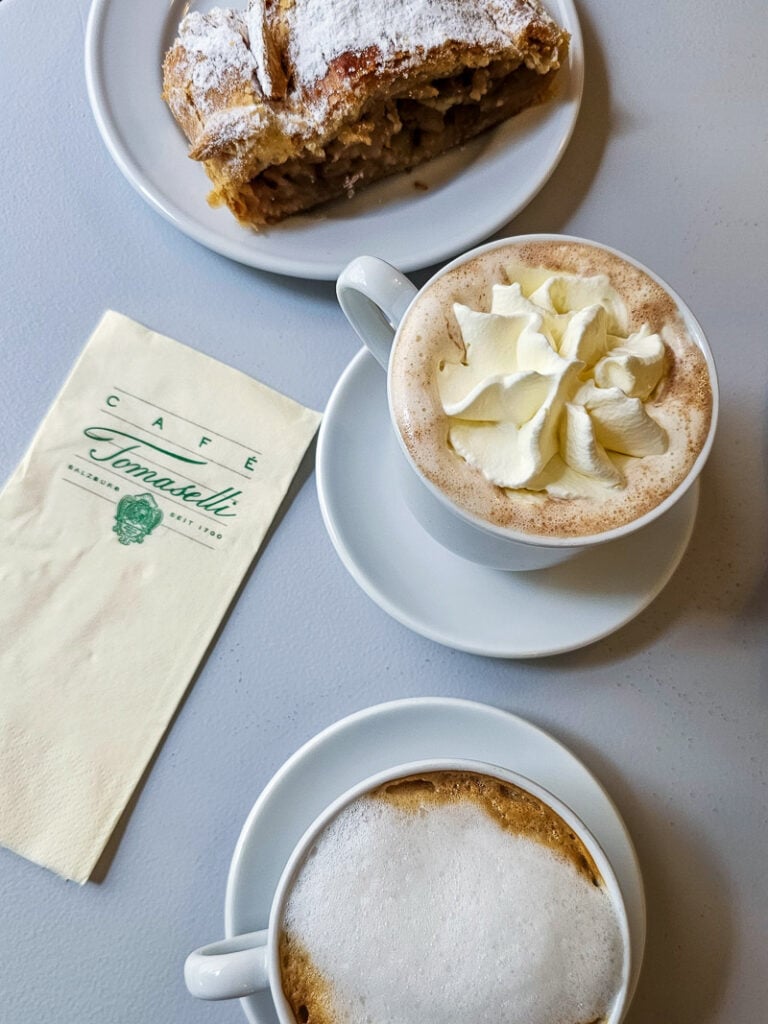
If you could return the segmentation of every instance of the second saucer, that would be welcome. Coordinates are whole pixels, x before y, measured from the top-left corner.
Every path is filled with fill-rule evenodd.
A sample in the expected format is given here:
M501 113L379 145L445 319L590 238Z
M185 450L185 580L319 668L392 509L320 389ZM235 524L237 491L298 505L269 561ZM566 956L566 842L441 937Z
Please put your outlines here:
M350 362L331 395L319 434L317 454L317 489L324 522L337 553L357 583L389 615L419 634L453 648L481 655L511 658L532 658L571 651L607 636L635 617L656 597L670 579L690 542L698 504L698 483L668 513L639 532L584 552L557 566L532 572L501 572L464 560L437 543L412 516L394 482L399 454L390 425L382 369L365 349Z

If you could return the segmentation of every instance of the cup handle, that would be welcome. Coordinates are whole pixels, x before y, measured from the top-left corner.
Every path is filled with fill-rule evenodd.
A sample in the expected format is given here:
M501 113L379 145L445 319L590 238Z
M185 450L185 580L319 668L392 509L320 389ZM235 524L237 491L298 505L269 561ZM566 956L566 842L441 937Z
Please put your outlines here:
M360 256L347 265L338 278L336 288L338 301L345 315L358 335L384 369L388 366L390 350L399 323L418 290L404 275L383 260L369 256Z
M261 930L216 942L199 948L187 957L184 967L184 975L187 988L192 995L202 999L215 1000L244 997L268 987L267 952L267 930Z

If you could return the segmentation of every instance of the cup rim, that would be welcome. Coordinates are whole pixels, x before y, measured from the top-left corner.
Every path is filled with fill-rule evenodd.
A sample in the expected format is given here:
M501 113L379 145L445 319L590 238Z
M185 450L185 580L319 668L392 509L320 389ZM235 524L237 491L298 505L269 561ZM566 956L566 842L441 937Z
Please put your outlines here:
M713 354L703 329L687 304L667 282L637 259L612 246L579 236L554 233L529 233L495 240L476 247L456 257L437 271L417 291L399 323L391 348L387 379L388 406L393 429L401 450L420 481L443 506L469 525L492 536L540 548L576 549L605 543L631 534L654 521L679 501L697 479L710 454L714 441L719 414L719 384ZM519 245L536 242L570 242L594 247L622 259L650 277L673 299L692 339L704 356L710 382L712 397L711 415L708 433L697 456L684 479L657 505L641 516L622 525L602 532L569 537L545 536L528 533L509 527L498 526L462 508L423 474L412 457L397 426L393 405L390 373L392 358L404 322L414 303L422 293L446 273L480 255L511 244Z
M512 769L475 759L459 758L432 758L406 762L384 769L360 781L333 800L315 819L298 841L284 867L274 893L269 916L267 943L267 962L270 992L281 1024L296 1024L293 1013L282 988L277 933L290 887L311 845L326 826L347 806L357 798L389 781L428 771L465 771L485 775L516 785L541 800L566 822L584 844L598 867L619 923L624 949L621 980L606 1019L606 1024L619 1024L628 1009L634 956L624 895L609 858L594 835L570 806L542 785Z

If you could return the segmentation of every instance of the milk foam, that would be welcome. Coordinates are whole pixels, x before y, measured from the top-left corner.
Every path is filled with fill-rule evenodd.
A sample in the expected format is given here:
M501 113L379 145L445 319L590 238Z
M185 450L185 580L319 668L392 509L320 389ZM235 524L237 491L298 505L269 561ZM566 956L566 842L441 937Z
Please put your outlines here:
M284 929L296 937L334 993L333 1020L361 1024L576 1024L606 1016L622 978L623 944L619 923L607 893L542 843L504 831L485 811L470 802L421 807L415 813L372 798L361 798L344 810L320 837L304 865L287 904Z

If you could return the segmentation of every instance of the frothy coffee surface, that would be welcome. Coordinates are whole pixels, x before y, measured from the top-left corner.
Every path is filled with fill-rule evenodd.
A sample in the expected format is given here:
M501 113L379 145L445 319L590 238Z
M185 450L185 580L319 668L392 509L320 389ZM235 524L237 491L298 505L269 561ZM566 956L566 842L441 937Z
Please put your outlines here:
M563 241L513 244L488 252L443 275L416 300L404 320L392 358L390 381L392 409L404 444L422 474L463 510L493 525L542 536L575 537L605 532L630 522L653 509L684 480L708 436L712 412L712 391L705 359L688 332L673 298L645 273L611 253L589 244ZM568 340L544 327L553 347L531 373L515 375L475 396L466 338L487 315L501 292L519 291L518 307L556 274L606 279L621 308L621 335L637 337L632 343L639 353L653 336L662 354L663 371L650 379L651 391L629 401L614 385L623 368L606 364L619 361L585 357L586 346L567 354ZM500 461L495 438L506 430L517 444L535 415L536 390L562 371L548 367L547 360L563 362L564 354L572 358L567 404L559 429L562 452L565 426L576 439L580 430L595 440L585 405L604 432L612 407L594 408L612 392L629 405L633 403L643 423L627 423L619 452L605 452L599 444L576 452L594 477L567 469L565 477L552 471L558 456L540 473L521 473L519 452ZM504 402L513 408L512 422L497 428L495 407ZM556 295L551 321L565 320ZM608 332L619 332L607 300ZM463 392L455 385L464 375L471 383ZM643 428L639 447L631 447ZM589 313L579 307L582 321ZM586 335L595 324L586 323Z
M436 772L389 783L349 804L320 835L300 870L286 905L279 947L283 989L299 1024L459 1024L490 1020L502 1024L585 1024L606 1019L621 983L625 956L619 920L589 852L560 816L534 796L508 783L483 775L464 772Z

